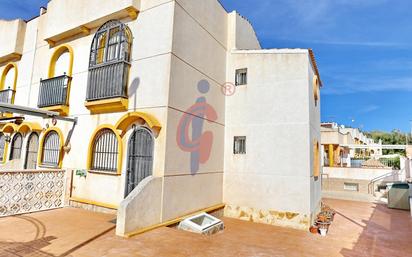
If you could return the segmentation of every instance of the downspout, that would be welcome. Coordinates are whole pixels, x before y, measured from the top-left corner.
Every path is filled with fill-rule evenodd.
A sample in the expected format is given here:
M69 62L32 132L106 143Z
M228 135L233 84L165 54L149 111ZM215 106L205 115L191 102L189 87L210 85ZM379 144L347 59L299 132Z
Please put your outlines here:
M63 147L65 152L67 153L69 152L71 148L70 143L71 138L76 125L77 125L78 119L77 117L74 117L73 125L67 136L66 141Z
M33 81L35 60L37 51L37 47L38 33L38 24L37 24L35 40L34 47L33 61L32 62L31 73L29 89L28 94L27 106L30 106L30 100L31 92Z

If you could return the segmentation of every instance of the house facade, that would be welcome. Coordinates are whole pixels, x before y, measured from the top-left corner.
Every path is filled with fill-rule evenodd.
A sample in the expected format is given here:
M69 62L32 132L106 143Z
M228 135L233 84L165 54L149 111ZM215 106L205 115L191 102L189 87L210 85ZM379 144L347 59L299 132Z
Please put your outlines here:
M305 229L309 227L320 206L320 76L311 49L281 49L263 50L250 23L235 12L228 13L217 0L194 1L186 0L97 0L83 1L53 0L32 20L0 21L0 33L10 35L0 39L0 102L8 104L50 111L64 117L75 117L77 122L5 112L1 116L0 152L3 170L33 170L61 169L66 171L67 180L66 187L68 204L98 211L117 212L117 234L123 235L177 218L199 210L223 208L226 216Z
M351 163L354 159L377 158L382 156L382 141L376 143L372 138L369 138L357 128L351 128L332 122L330 123L321 123L321 136L322 166L333 167L335 166L340 167L351 167Z

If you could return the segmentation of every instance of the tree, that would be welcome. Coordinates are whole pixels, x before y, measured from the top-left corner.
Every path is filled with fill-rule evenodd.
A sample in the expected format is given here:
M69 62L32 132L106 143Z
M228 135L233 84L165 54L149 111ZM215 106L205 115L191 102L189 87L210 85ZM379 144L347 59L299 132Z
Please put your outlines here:
M405 145L407 142L406 134L404 134L399 130L394 129L390 132L377 131L365 132L363 133L367 136L371 138L376 142L377 142L382 139L382 144L391 145ZM403 150L386 150L387 149L383 150L383 155L392 154L398 154L405 155L405 151Z

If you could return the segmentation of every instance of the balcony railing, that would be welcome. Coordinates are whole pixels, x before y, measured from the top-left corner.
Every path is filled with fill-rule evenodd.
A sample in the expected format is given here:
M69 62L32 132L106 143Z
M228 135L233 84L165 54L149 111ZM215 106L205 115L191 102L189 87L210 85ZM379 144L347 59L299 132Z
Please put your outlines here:
M12 101L13 95L15 91L9 88L5 90L1 90L0 93L0 101L1 103L5 103L12 104Z
M91 101L112 98L120 97L127 98L127 80L129 72L129 68L130 64L124 61L117 62L96 66L89 69L88 81L88 85L86 99L87 101Z
M38 108L53 106L62 105L68 105L68 86L72 78L66 75L60 76L44 80L41 80L40 85L40 89L38 101Z

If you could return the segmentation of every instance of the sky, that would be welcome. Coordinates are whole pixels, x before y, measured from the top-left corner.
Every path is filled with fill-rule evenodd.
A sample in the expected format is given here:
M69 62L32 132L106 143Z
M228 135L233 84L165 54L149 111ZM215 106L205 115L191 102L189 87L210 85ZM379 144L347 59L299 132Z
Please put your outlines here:
M411 130L412 110L412 21L412 1L405 0L287 0L220 0L224 7L229 11L236 10L252 23L263 48L310 48L314 50L322 81L324 86L321 90L321 119L325 122L333 121L349 126L358 127L365 131L378 130L389 131L397 129L407 132ZM10 19L20 17L26 19L38 15L40 6L47 4L47 0L0 0L0 19Z

